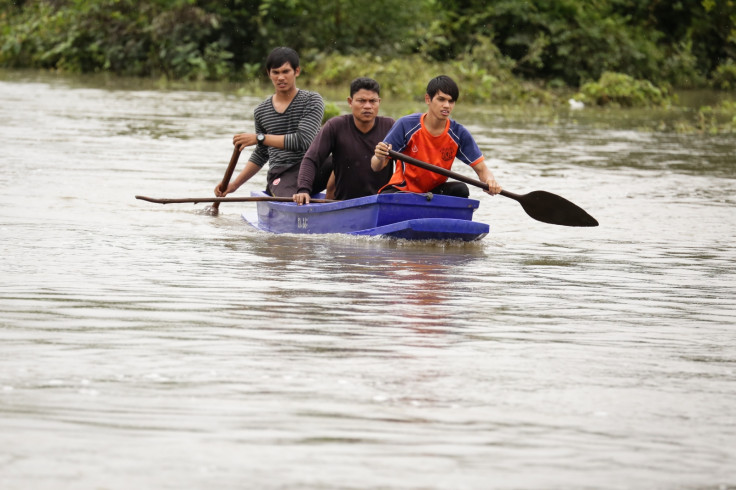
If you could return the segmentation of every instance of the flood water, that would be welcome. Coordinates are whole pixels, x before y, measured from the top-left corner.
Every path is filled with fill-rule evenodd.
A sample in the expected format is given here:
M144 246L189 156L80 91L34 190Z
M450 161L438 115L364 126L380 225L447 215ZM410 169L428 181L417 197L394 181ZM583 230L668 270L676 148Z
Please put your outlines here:
M239 216L251 203L222 204L218 217L203 215L204 204L158 205L134 199L135 194L170 198L211 196L229 161L233 133L252 130L252 110L262 98L229 90L159 89L103 80L2 71L0 85L0 489L105 488L369 488L392 489L523 488L650 488L715 489L736 487L736 212L736 137L642 131L622 115L589 110L561 114L555 123L507 119L491 107L457 108L457 118L472 130L501 185L518 194L540 189L563 195L599 219L598 228L566 228L535 222L513 200L470 189L481 205L474 219L491 224L491 234L476 243L411 243L364 237L269 235L249 227ZM264 171L238 191L240 196L265 187ZM382 113L399 117L387 100Z

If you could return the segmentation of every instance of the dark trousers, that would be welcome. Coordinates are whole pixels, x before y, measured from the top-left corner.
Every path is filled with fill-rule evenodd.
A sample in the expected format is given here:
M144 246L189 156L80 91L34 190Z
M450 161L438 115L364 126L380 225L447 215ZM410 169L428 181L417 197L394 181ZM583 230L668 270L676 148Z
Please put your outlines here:
M286 168L282 167L269 168L267 176L267 184L266 193L276 197L291 197L298 192L298 182L300 163ZM330 155L319 167L312 186L312 194L316 194L325 190L330 176L333 170L332 156Z

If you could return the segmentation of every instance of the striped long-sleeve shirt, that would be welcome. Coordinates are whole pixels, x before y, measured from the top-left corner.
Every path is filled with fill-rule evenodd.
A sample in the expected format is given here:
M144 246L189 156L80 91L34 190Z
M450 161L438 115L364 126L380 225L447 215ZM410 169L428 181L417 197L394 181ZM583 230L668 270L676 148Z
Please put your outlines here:
M258 105L254 111L255 127L257 133L277 135L284 135L284 150L268 146L257 146L250 159L253 163L262 167L270 161L270 168L279 167L284 168L299 164L312 141L320 129L324 111L324 103L319 93L300 89L286 110L282 113L277 112L274 108L272 101L273 95Z

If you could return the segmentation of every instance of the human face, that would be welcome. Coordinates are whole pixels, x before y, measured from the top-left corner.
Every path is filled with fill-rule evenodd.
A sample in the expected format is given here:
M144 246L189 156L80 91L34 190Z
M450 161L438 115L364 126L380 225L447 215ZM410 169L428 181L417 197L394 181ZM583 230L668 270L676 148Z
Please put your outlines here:
M445 120L449 119L451 113L455 106L455 101L447 94L441 91L438 91L431 100L428 94L425 94L425 101L428 105L428 114L439 120Z
M269 76L277 92L288 93L294 90L295 86L295 82L300 73L300 68L294 69L288 61L278 68L271 68L269 71Z
M372 124L378 114L380 103L380 96L375 92L364 89L360 89L347 99L356 123L368 124Z

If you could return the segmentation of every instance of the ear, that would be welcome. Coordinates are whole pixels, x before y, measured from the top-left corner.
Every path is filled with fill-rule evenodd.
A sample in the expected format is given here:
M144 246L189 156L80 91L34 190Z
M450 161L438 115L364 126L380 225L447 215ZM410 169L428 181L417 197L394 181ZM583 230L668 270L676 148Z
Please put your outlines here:
M348 105L352 105L352 97L347 97L347 101Z
M298 77L299 76L301 71L301 67L297 67L295 70L295 77Z
M425 92L425 101L428 105L431 101L431 99L428 93L427 95Z

